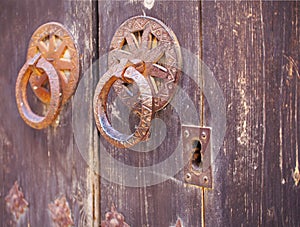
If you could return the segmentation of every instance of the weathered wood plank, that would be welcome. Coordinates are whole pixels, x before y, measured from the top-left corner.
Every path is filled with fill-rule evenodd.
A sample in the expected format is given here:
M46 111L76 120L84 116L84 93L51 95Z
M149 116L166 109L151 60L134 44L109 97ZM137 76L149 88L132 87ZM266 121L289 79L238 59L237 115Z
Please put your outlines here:
M212 2L204 1L202 5L203 21L203 60L210 68L219 82L226 98L227 106L227 132L221 153L214 164L215 172L214 191L207 191L205 198L206 220L206 226L299 226L299 193L292 176L297 158L296 153L299 148L299 132L297 120L300 114L297 108L299 104L299 80L296 75L297 66L289 78L287 69L291 60L287 61L285 56L299 63L299 2L259 2L255 1L241 2Z
M157 185L136 188L123 186L109 182L101 177L101 218L105 219L105 213L109 211L112 203L114 203L118 211L125 216L125 222L132 226L175 226L178 217L181 218L184 226L201 226L201 189L184 185L183 182L183 174L180 172L176 177ZM148 16L154 17L162 21L173 30L177 37L181 46L187 49L195 55L199 55L200 45L200 3L195 1L154 1L154 6L150 9L145 8L142 1L99 1L99 50L100 56L107 53L112 37L119 26L127 19L133 16L146 14ZM171 155L180 139L180 120L175 110L169 105L156 116L165 122L168 134L166 138L158 148L147 154L121 149L114 149L111 145L106 143L102 137L101 141L114 157L120 161L128 165L135 166L151 165L161 162ZM182 89L188 93L195 106L199 106L199 94L196 89L193 89L193 84L187 75L183 75L180 85ZM116 165L112 165L108 171L114 172L120 166ZM124 177L128 172L124 169L123 174L120 178Z
M51 21L61 22L73 35L80 54L80 67L83 72L92 62L92 53L94 49L93 36L93 5L91 1L52 1L50 2L30 0L26 1L7 1L1 2L0 26L1 30L1 54L0 59L2 71L0 82L1 90L1 117L2 121L1 128L1 164L6 163L1 166L1 181L0 214L1 226L29 225L34 226L54 226L49 214L48 205L60 196L66 196L71 210L75 226L82 226L82 207L88 215L93 212L92 201L88 199L88 195L93 193L89 189L88 181L90 177L86 170L87 166L77 149L76 142L73 137L72 118L72 101L65 106L60 115L58 127L41 130L34 130L27 126L20 117L16 107L15 96L15 83L19 70L25 62L27 49L30 38L35 29L42 24ZM15 181L18 181L29 204L29 208L25 215L16 223L6 209L4 198ZM92 125L88 120L87 124ZM87 225L92 226L91 222Z

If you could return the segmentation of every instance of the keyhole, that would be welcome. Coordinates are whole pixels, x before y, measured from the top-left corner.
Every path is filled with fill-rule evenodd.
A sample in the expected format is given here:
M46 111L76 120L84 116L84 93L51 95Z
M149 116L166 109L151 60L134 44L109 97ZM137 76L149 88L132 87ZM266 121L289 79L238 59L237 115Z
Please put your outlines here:
M192 141L192 149L193 153L192 160L192 166L194 170L200 170L202 167L202 159L201 148L201 144L200 140L196 139Z

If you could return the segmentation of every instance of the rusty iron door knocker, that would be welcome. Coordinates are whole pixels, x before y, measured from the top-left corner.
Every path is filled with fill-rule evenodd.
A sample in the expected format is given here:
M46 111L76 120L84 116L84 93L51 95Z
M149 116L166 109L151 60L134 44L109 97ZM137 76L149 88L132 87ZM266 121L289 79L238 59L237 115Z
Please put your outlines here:
M30 41L27 56L27 61L19 72L16 84L16 99L19 112L23 120L30 126L37 129L41 129L49 126L57 117L63 104L67 102L73 94L76 88L79 77L79 62L78 53L71 35L61 24L53 22L40 26L33 34ZM40 116L34 113L30 107L27 98L26 90L29 82L33 91L40 101L48 105L48 110L45 116Z
M150 87L147 81L139 71L135 69L136 65L130 66L127 69L125 66L127 62L121 62L115 67L110 68L102 77L97 86L95 94L97 94L94 98L95 117L97 126L99 130L106 140L113 144L117 147L130 147L139 142L147 133L150 127L152 116L152 96ZM122 79L126 80L131 79L139 85L140 93L139 100L143 101L142 102L142 113L140 123L136 130L133 134L127 136L122 134L113 128L108 119L106 111L106 103L109 91L113 85L118 79Z
M94 101L94 115L97 127L103 137L112 144L120 148L126 148L131 147L147 138L151 123L152 118L154 113L160 110L169 103L176 89L180 76L182 62L179 44L175 35L167 26L157 19L145 16L138 16L129 19L120 26L112 39L108 61L108 71L100 78L95 92ZM106 109L108 94L112 87L124 103L130 107L138 114L140 121L135 132L130 135L125 135L114 129L108 119L107 113ZM128 94L128 84L130 84L132 90L131 95Z

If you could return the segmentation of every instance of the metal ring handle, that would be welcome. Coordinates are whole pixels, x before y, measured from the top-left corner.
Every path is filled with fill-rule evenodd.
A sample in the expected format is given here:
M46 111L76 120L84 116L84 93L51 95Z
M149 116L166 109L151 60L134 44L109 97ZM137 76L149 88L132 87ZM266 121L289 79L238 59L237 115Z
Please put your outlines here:
M37 54L26 62L19 72L16 84L16 99L19 112L23 120L30 126L37 129L41 129L46 127L50 125L56 118L60 110L61 103L60 90L60 85L59 78L55 69L53 65L42 57L41 57L41 53ZM49 79L49 83L51 92L51 98L48 111L44 117L36 114L32 111L28 102L27 97L26 89L31 75L33 71L38 69L42 69L47 75Z
M124 74L122 73L116 73L115 67L111 67L100 79L96 88L94 99L94 115L96 122L97 127L103 137L109 142L117 147L121 148L125 148L132 147L143 139L147 134L150 128L153 112L152 108L153 104L153 99L150 87L145 77L138 71L132 66L131 66L126 69ZM131 79L136 83L139 88L140 93L139 100L141 100L142 106L141 111L140 122L135 132L130 135L126 135L121 133L112 127L107 115L107 100L110 89L117 80L122 79L122 75L127 79Z

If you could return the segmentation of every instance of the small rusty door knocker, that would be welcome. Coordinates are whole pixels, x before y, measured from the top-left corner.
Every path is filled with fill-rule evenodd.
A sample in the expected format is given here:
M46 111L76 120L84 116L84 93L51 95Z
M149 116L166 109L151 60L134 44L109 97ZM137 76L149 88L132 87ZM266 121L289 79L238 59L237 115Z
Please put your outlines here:
M16 84L16 99L19 112L24 121L30 126L37 129L41 129L50 125L57 117L60 111L61 106L67 102L73 94L76 88L79 76L79 62L78 53L71 35L61 24L53 22L40 26L32 35L27 54L27 61L19 72ZM28 83L30 83L32 90L39 100L48 105L48 110L45 116L39 116L33 112L29 104L26 91Z
M147 137L153 115L155 112L160 110L169 103L176 89L180 76L182 64L180 48L176 37L170 28L157 19L145 16L139 16L128 19L120 26L113 37L110 48L111 50L108 56L108 71L100 78L95 92L94 101L94 114L97 126L100 132L105 139L117 147L126 148L133 146ZM127 105L132 108L134 112L138 114L140 121L135 132L130 135L125 135L114 129L108 119L107 112L107 97L112 86L115 92L119 95L120 99ZM131 91L128 95L129 83Z

